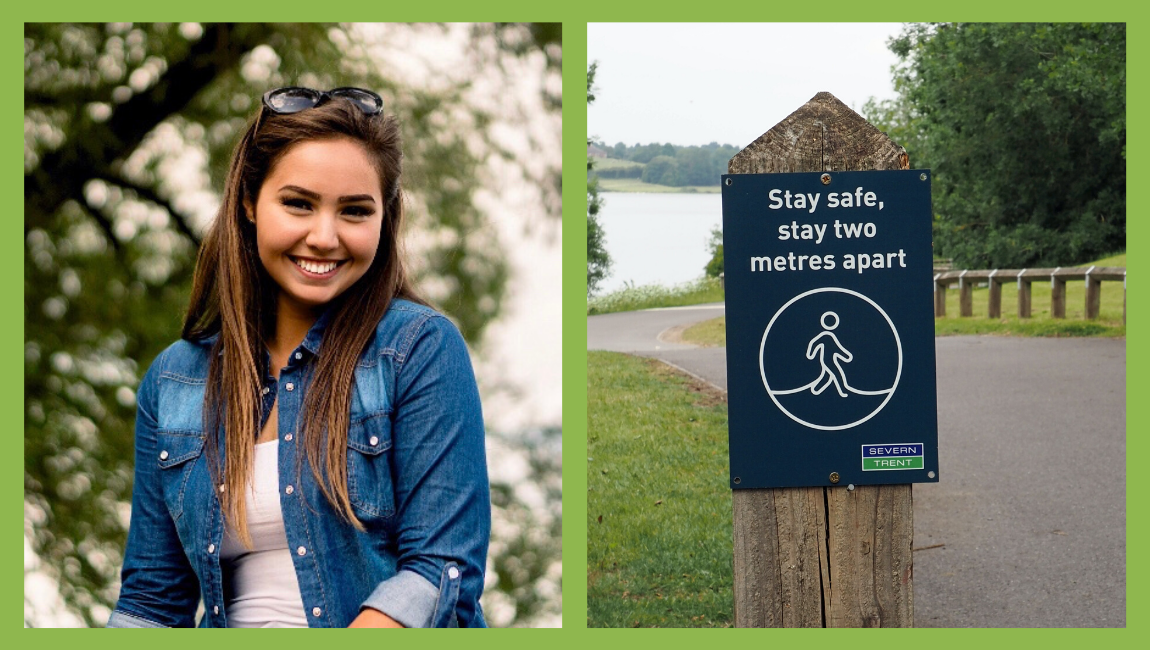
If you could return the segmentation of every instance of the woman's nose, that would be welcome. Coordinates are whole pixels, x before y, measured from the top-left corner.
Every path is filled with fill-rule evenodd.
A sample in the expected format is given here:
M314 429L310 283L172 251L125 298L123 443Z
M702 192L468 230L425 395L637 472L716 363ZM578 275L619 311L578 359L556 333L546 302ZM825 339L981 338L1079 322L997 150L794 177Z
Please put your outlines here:
M339 243L335 216L325 213L321 213L313 220L312 227L305 241L309 246L318 250L332 250L338 247Z

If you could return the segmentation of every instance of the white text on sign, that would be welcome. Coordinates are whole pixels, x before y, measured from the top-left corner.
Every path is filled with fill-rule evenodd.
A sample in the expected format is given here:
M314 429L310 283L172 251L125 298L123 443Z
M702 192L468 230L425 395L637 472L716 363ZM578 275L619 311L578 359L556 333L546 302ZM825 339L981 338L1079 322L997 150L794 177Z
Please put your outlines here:
M788 190L773 189L767 194L771 202L768 207L773 210L784 209L805 209L810 213L814 213L821 197L821 193L810 194L798 193L793 194ZM880 211L883 207L883 201L878 201L875 192L864 192L864 188L858 186L854 192L828 193L826 208L877 207Z

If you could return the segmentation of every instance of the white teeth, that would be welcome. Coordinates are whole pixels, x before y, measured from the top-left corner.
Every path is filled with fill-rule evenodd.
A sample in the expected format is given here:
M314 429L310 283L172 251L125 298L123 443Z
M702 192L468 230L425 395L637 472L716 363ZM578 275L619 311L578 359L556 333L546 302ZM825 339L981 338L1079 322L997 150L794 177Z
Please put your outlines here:
M311 273L318 274L325 274L335 269L338 263L334 262L317 263L304 260L296 259L295 262L298 266Z

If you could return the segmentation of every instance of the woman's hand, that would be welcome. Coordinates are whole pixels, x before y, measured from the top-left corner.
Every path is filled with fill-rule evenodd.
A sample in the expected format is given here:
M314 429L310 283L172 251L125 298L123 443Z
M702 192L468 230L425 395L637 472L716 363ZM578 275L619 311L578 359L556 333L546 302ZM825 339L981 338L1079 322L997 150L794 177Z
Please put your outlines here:
M377 610L370 608L364 608L356 618L349 626L349 628L403 628L404 626L385 614Z

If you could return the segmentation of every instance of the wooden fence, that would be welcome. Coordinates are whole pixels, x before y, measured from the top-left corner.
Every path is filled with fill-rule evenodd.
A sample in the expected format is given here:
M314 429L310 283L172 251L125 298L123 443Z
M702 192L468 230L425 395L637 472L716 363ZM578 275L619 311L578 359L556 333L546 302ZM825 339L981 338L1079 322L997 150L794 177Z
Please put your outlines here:
M934 295L935 317L944 317L946 313L946 292L949 285L957 284L959 289L959 315L963 317L973 316L972 299L972 290L975 284L985 283L989 286L988 317L993 318L1001 317L1001 287L1008 282L1016 282L1018 286L1018 316L1025 319L1031 317L1031 285L1035 282L1049 281L1051 285L1051 317L1056 318L1066 318L1066 281L1085 281L1086 287L1085 302L1085 319L1096 319L1099 315L1102 281L1123 281L1123 324L1126 318L1125 291L1126 268L1120 267L1091 267L976 270L936 270L934 278Z

